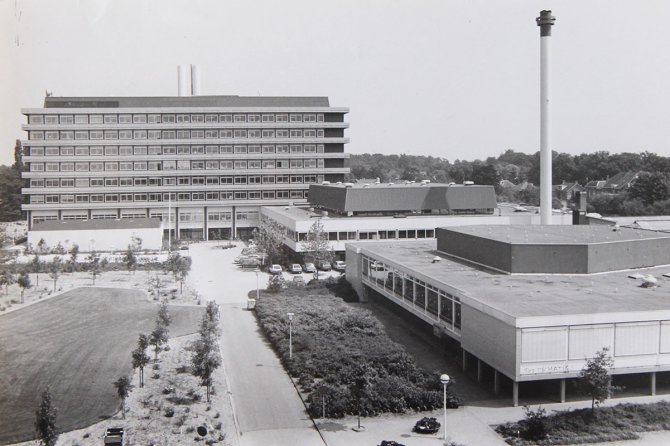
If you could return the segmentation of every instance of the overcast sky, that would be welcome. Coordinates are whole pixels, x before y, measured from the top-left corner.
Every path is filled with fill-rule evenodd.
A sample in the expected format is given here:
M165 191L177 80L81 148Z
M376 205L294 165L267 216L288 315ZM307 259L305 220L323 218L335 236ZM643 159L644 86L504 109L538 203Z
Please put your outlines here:
M560 1L406 0L270 1L0 0L0 61L0 164L12 164L15 138L23 138L21 107L42 107L45 89L57 96L168 96L177 94L177 64L200 64L202 95L328 95L332 106L350 107L347 152L426 155L469 160L498 155L508 148L529 153L539 149L539 30L534 21L541 9L552 9L557 21L553 33L554 150L576 154L601 150L614 152L646 150L670 157L670 35L670 2L666 0L624 1L564 0Z

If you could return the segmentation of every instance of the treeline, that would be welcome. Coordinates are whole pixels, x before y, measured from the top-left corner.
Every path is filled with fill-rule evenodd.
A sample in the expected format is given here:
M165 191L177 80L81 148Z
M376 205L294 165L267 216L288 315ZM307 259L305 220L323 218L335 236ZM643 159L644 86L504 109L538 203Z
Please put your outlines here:
M497 185L502 179L517 184L528 182L539 186L540 179L540 153L528 154L509 149L497 157L489 157L484 160L465 161L456 159L452 163L446 158L416 155L352 154L350 159L351 175L350 180L379 178L381 182L404 180L429 180L433 182L454 182L473 181L477 184ZM577 182L582 185L592 180L604 180L620 172L641 171L670 175L670 157L664 157L650 152L609 154L606 150L576 155L553 152L553 181L555 185L563 182Z

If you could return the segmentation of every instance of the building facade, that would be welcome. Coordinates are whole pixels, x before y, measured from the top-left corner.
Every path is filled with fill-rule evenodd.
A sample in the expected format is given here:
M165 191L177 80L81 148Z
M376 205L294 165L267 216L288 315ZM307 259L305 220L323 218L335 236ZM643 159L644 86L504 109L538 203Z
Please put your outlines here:
M309 184L342 181L348 171L344 131L349 125L343 120L348 108L331 107L327 97L279 97L187 96L183 97L46 97L43 108L21 109L28 122L22 126L28 136L23 142L23 160L29 170L22 175L27 181L23 210L27 212L29 228L40 221L142 218L160 218L175 238L198 239L224 239L248 236L258 223L260 207L264 205L306 204Z

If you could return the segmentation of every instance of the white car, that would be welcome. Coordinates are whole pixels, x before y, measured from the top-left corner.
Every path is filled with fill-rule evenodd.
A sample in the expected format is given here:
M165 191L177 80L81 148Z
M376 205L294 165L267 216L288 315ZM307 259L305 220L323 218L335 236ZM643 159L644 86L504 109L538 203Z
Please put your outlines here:
M298 274L303 272L302 267L299 265L301 264L291 264L288 269L289 272L293 274Z
M283 270L280 264L273 264L268 268L268 272L271 274L281 274Z
M337 260L339 261L334 261L332 264L333 269L337 271L344 272L346 268L346 265L344 261L341 261Z

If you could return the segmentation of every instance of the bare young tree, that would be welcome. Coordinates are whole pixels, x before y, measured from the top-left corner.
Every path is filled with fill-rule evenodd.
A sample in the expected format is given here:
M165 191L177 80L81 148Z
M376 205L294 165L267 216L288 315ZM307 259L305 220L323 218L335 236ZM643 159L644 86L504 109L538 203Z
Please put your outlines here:
M138 261L134 251L131 245L129 245L123 257L123 261L129 272L133 274L137 267Z
M86 258L88 266L89 273L91 274L92 278L93 285L95 285L95 281L98 275L102 274L102 266L100 256L96 251L92 251Z
M52 261L52 262L48 264L48 269L49 275L53 281L53 292L56 292L57 282L63 269L63 263L60 256L55 256Z
M69 252L70 256L69 262L71 270L71 272L75 272L77 269L77 261L79 253L79 247L77 244L73 244L72 247Z
M155 293L156 299L160 299L161 291L163 287L163 282L158 275L156 275L149 279L149 285L153 288Z
M15 283L15 279L13 274L11 270L7 267L0 272L0 286L4 286L5 288L5 293L7 296L8 292L8 287L14 283Z
M42 262L38 253L36 252L30 264L30 266L32 270L36 275L36 286L39 286L39 274L42 270Z

